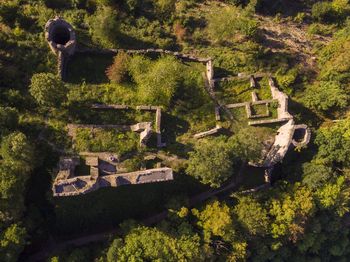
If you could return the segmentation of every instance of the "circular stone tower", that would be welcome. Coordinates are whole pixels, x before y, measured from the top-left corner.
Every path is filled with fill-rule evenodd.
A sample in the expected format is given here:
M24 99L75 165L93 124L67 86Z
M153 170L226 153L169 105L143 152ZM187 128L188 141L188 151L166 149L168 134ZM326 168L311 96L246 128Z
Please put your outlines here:
M65 55L71 55L74 53L76 45L76 39L75 32L73 28L70 24L60 17L56 16L56 18L48 20L45 26L45 37L48 42L50 47L53 52L58 56L61 51Z

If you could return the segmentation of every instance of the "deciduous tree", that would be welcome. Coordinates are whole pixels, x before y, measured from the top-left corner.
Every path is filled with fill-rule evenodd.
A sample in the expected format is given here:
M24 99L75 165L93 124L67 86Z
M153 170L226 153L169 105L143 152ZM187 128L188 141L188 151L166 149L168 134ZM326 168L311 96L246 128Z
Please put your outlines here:
M218 187L232 175L233 171L233 160L231 151L227 145L226 141L222 138L214 138L216 139L206 140L200 141L195 147L195 152L190 152L190 156L188 162L187 173L190 175L200 179L202 183L207 184L213 187Z
M29 88L30 93L35 99L39 105L50 107L59 107L66 99L67 88L66 88L65 84L61 81L59 77L51 73L39 73L33 75L31 79L30 90Z

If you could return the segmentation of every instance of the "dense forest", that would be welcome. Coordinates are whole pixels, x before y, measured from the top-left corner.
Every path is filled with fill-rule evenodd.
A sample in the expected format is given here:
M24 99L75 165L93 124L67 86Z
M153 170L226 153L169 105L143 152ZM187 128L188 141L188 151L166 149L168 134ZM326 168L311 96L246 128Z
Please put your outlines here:
M0 0L0 261L236 261L350 261L350 117L349 113L350 91L350 3L346 0L319 1L314 0L83 0ZM240 74L269 73L273 75L280 89L289 96L289 107L297 123L306 123L312 132L311 142L304 148L295 148L274 168L271 186L254 192L248 190L263 184L263 173L247 166L247 162L259 159L263 141L276 135L277 126L251 127L238 109L228 134L197 140L192 135L215 126L213 102L205 91L203 78L204 66L193 62L184 62L171 55L154 56L121 52L116 55L78 53L71 58L67 66L67 78L64 82L57 74L57 57L50 49L45 37L45 23L56 16L64 18L75 30L79 49L139 49L156 48L213 58L216 78ZM89 109L93 103L162 106L165 148L155 154L175 171L175 180L170 182L102 189L82 196L53 198L51 187L57 173L57 164L63 153L112 151L122 156L132 156L123 162L125 169L131 171L154 165L144 156L158 151L152 146L147 150L139 147L135 133L119 133L114 130L104 130L93 135L83 128L77 131L74 148L65 128L68 123L126 123L154 119L150 112L142 114L136 110L98 113ZM243 102L251 97L241 79L219 83L216 95L225 102ZM196 201L196 195L225 187L233 179L241 182L230 189L202 201ZM88 238L105 231L106 237L81 245L69 240ZM267 79L261 78L258 96L268 99ZM152 223L146 219L158 214L166 214Z

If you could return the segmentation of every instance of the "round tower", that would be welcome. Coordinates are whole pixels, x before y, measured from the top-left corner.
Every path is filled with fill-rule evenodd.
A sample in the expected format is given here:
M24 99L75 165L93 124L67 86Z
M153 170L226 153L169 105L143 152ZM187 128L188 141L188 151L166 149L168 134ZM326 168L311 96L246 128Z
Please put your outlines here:
M76 39L75 32L73 28L70 24L60 17L57 16L53 19L49 19L45 26L45 37L48 42L51 49L58 56L60 51L65 55L71 55L74 53L76 45Z

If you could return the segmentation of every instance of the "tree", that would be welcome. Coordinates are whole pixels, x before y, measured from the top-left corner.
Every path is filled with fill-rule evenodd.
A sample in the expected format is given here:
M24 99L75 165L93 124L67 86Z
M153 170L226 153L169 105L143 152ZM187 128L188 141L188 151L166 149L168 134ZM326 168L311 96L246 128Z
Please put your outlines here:
M34 97L38 104L47 107L59 107L66 99L67 88L66 88L65 84L61 81L59 77L51 73L39 73L33 75L31 79L30 89L29 90L30 94Z
M119 31L119 25L117 19L117 11L108 6L99 6L94 15L90 17L89 22L92 36L95 41L99 43L108 48L115 47L116 43L117 36Z
M249 234L253 236L259 235L262 236L266 235L268 231L269 221L267 210L263 206L262 204L258 202L255 198L248 196L243 196L238 198L239 202L234 209L234 213L237 215L238 221Z
M309 163L307 163L303 164L303 178L302 180L303 184L307 185L310 189L316 189L320 187L332 177L333 175L332 167L325 165L321 163L313 162Z
M18 112L16 109L9 107L0 107L0 135L3 135L9 131L13 130L17 127L18 123Z
M0 260L6 262L13 262L17 261L19 255L22 251L25 245L26 230L22 227L16 224L12 224L12 225L8 227L3 231L0 234Z
M312 7L312 17L319 22L327 22L329 23L334 22L335 18L336 18L336 14L332 6L332 3L330 2L316 2Z
M184 235L176 237L168 235L164 232L161 231L156 228L152 228L141 226L134 228L122 239L118 238L114 240L107 253L107 262L122 261L156 261L154 260L163 261L202 261L203 257L200 243L200 239L198 235Z
M34 157L33 147L28 140L26 136L22 133L18 132L14 132L4 138L1 144L1 149L0 153L4 160L12 163L16 162L20 164L24 170L30 170L33 163Z
M34 156L33 149L24 134L17 132L9 135L4 138L1 144L1 149L0 153L3 159L0 163L0 200L1 204L0 215L0 223L2 219L9 220L18 219L24 208L23 204L24 200L23 195L26 181L29 178L28 173L33 169Z
M209 242L212 236L222 237L225 241L233 240L234 233L233 224L230 208L224 203L220 203L219 201L214 201L214 202L207 204L204 209L200 211L196 209L192 209L192 213L196 216L198 220L197 225L201 227L203 230L204 235L204 239Z
M225 140L222 137L209 140L200 141L195 147L195 151L189 153L188 168L187 166L186 172L190 175L200 179L202 183L207 184L213 187L218 187L232 175L233 169L233 163L232 154Z
M335 81L322 81L318 84L312 86L306 90L305 97L305 101L306 105L312 108L322 111L326 111L332 108L345 108L348 104L348 96L346 91L342 88L340 83Z
M236 159L243 161L258 161L261 156L261 152L263 148L263 145L261 141L264 141L265 136L259 135L255 130L257 129L246 127L248 128L242 128L236 132L236 134L230 137L228 141L229 146Z
M347 190L345 182L346 181L344 176L340 176L334 183L328 183L321 187L317 189L316 195L318 199L321 208L331 209L331 208L335 210L342 217L345 213L349 212L350 194L349 190Z
M128 63L129 57L127 53L123 52L117 52L119 53L115 56L113 64L109 67L107 68L106 73L106 74L108 78L111 82L118 83L122 82L126 78L128 71Z
M348 166L350 163L350 119L348 118L336 123L328 126L321 127L317 132L315 142L318 146L317 158L322 159L328 163L336 162Z
M284 193L280 193L280 197L271 200L271 207L268 213L275 218L271 221L271 231L273 238L285 237L295 243L304 235L305 227L307 221L313 214L315 210L315 206L313 198L311 191L307 188L297 184L290 188L288 192Z

